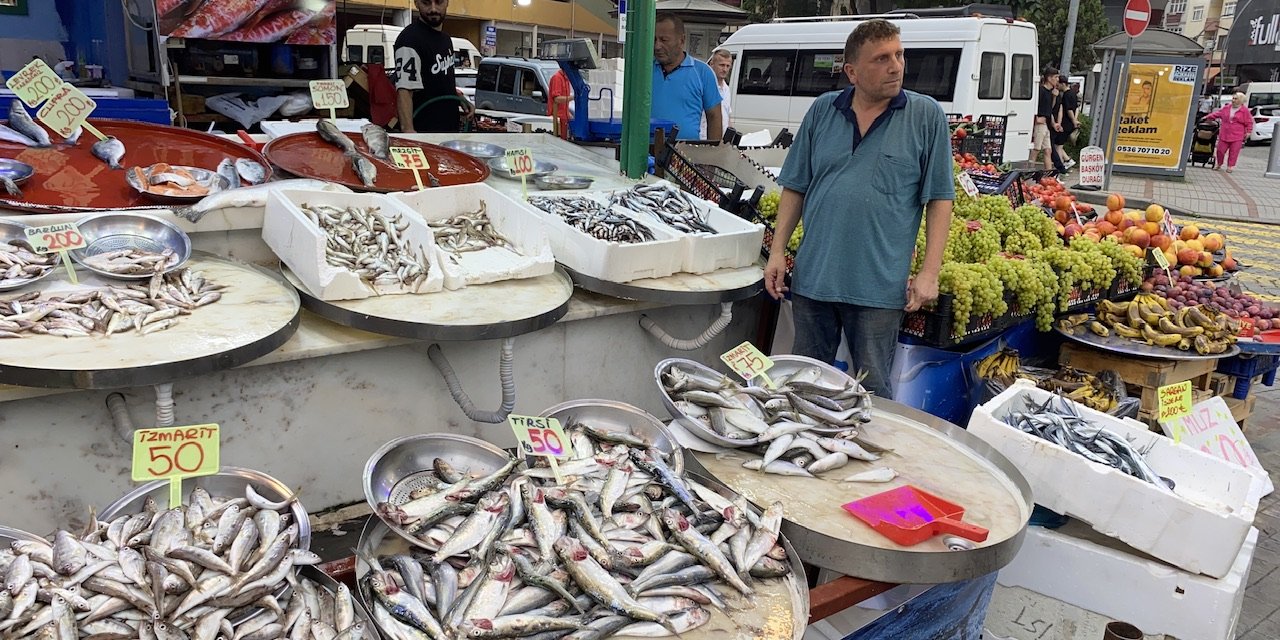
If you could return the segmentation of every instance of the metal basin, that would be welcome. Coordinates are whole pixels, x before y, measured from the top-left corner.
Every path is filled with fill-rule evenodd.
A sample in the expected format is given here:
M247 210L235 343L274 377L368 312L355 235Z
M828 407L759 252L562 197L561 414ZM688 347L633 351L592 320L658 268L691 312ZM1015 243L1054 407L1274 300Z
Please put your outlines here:
M506 148L497 145L478 141L464 140L451 140L442 143L439 145L452 150L458 151L479 159L486 160L493 158L501 157L505 154Z
M570 176L546 175L535 178L535 182L538 188L544 190L573 190L589 188L593 183L595 179L584 176Z
M84 258L115 250L134 249L157 254L170 248L178 258L165 268L166 273L182 267L191 256L191 242L189 236L181 229L172 223L151 215L127 213L105 213L89 216L78 221L77 225L87 244L84 248L70 252L73 259L81 266L103 277L128 280L150 279L151 274L132 275L110 273L96 269L84 262Z
M573 422L583 422L602 430L634 434L646 438L656 448L670 457L673 453L683 457L683 450L658 418L632 405L617 401L597 399L581 399L562 403L542 411L538 416L556 418L566 428Z
M24 231L29 226L19 222L0 219L0 244L6 244L11 240L20 240L29 247ZM47 270L43 273L35 277L7 284L0 284L0 291L10 290L26 286L44 278L57 269L57 264L55 267Z
M784 376L788 376L808 367L816 367L822 371L819 381L831 386L855 384L862 388L856 379L830 364L807 357L794 355L771 356L774 366L768 370L771 380L776 381ZM813 427L811 431L828 435L841 433L849 428L844 427ZM763 380L758 377L746 382L748 386L757 387L764 386ZM873 407L875 401L873 397Z
M663 374L672 367L676 366L714 377L726 375L693 360L681 358L670 358L661 361L656 365L654 373L656 383L664 404L673 419L681 421L681 424L691 431L699 438L718 445L731 448L740 448L753 446L758 444L758 438L736 440L724 437L712 430L700 420L686 415L676 405L674 399L669 396L662 381Z
M488 164L493 174L507 179L518 180L522 177L512 174L512 169L508 164L505 156L488 159ZM534 160L534 172L525 176L529 179L535 180L540 177L554 172L558 170L558 166L550 162Z
M148 184L141 183L134 171L130 169L125 172L125 179L129 186L147 199L164 204L191 205L209 195L238 185L231 185L228 179L213 171L197 167L174 165L169 166L174 169L182 169L190 173L198 183L208 188L208 193L201 195L177 195L156 193L147 188ZM142 174L142 178L149 181L154 167L138 167Z
M17 541L22 541L41 542L49 545L47 540L25 531L5 526L0 526L0 549L8 549L11 543Z
M0 158L0 177L8 178L16 184L20 185L34 175L35 171L31 165L20 161L6 158Z
M372 619L366 607L363 596L357 594L361 589L352 589L354 608L355 620L365 622L363 638L367 640L381 640L382 636L379 629ZM299 568L298 573L301 577L309 579L328 591L330 595L336 594L339 583L331 577L312 565L306 565Z

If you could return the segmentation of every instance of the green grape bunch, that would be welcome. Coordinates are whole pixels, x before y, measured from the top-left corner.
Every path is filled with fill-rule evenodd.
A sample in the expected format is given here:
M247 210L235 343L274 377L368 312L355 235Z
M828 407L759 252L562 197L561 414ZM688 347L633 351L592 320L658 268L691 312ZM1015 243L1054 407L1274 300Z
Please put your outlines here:
M757 204L757 210L763 220L774 220L776 217L780 200L780 191L774 190L766 193L760 198Z

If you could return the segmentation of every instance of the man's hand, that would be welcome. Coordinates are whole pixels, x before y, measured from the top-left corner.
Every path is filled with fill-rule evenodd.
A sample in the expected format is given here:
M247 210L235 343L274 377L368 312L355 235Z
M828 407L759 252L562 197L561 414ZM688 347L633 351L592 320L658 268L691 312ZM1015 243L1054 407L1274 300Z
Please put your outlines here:
M765 286L768 294L776 300L781 300L788 289L785 285L786 267L785 256L783 252L774 252L770 257L764 271Z
M938 298L938 275L920 272L910 281L908 289L908 301L905 308L905 312L913 312L918 310L926 304Z

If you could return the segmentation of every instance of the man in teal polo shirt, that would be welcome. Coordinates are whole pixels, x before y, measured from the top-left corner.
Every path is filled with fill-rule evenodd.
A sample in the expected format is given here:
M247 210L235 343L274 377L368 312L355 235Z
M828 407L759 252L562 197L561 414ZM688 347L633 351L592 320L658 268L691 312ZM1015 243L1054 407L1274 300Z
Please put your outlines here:
M786 291L784 249L798 221L803 218L805 233L797 253L791 285L796 335L794 353L833 363L842 329L849 345L854 370L867 372L863 385L881 397L892 397L892 383L889 379L902 315L938 297L938 278L955 196L948 126L943 110L933 99L902 88L904 52L896 25L877 18L860 24L845 42L843 71L853 86L817 97L806 115L789 151L778 181L783 188L765 281L768 292L779 300ZM913 249L923 215L927 226L924 264L915 278L908 282Z
M707 121L707 131L723 131L720 106L721 99L715 74L707 64L688 55L685 50L686 36L683 20L671 14L657 14L655 27L654 60L652 87L651 118L675 122L679 129L677 137L681 139L699 139L704 114Z

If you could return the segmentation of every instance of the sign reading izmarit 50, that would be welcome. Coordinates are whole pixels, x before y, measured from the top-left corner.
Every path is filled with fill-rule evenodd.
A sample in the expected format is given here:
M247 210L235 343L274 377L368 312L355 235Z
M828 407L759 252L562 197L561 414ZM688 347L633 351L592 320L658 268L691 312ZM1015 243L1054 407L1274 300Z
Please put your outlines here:
M1129 83L1127 97L1119 113L1120 123L1116 140L1115 164L1120 165L1166 169L1177 169L1186 153L1188 114L1193 110L1199 67L1193 64L1164 64L1134 63L1130 68L1127 79Z

